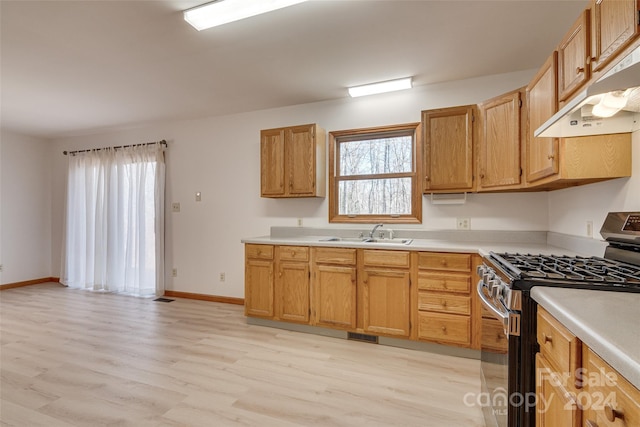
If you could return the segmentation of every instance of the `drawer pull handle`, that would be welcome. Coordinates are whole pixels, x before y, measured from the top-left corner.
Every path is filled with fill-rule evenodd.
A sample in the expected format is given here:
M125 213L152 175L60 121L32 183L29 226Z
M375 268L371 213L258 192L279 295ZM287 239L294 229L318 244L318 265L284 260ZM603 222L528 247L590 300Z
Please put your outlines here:
M605 415L607 420L611 422L614 422L616 418L621 418L621 414L612 407L611 404L605 404L604 409Z
M552 343L552 340L553 342L552 336L549 336L543 333L543 342L544 344L548 343Z

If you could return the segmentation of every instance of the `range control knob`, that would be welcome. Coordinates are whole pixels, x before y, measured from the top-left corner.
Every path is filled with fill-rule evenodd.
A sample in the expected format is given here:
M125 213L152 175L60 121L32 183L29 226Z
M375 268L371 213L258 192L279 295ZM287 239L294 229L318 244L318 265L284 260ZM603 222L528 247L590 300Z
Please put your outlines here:
M476 272L479 277L484 277L482 276L490 270L490 268L489 267L483 264L478 266L477 267Z

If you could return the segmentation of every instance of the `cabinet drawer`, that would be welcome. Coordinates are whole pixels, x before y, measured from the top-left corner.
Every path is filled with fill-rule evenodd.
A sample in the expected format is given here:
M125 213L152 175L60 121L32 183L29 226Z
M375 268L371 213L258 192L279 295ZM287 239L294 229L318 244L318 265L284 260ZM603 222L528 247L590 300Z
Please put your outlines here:
M246 244L245 249L246 257L256 259L273 259L274 247L270 245L266 245Z
M347 265L356 265L356 249L328 248L314 248L314 259L316 263Z
M405 251L372 250L363 250L363 262L364 266L409 268L410 264L410 253Z
M466 315L470 315L471 311L470 302L470 298L465 296L441 294L437 294L429 292L420 292L418 298L418 306L419 310L433 311L437 312L446 313Z
M309 260L309 247L291 246L279 246L279 259L282 260L305 261Z
M425 312L418 312L419 320L418 337L424 340L455 344L465 346L470 346L470 318L466 316Z
M460 293L469 294L470 290L470 276L463 274L441 274L426 272L419 272L418 277L418 289L423 290L430 290L446 292Z
M598 427L623 427L640 426L640 391L631 384L590 349L584 345L584 362L583 364L586 396L592 397L590 405L585 405L586 402L582 402L585 412L583 416L585 421L595 422Z
M581 359L580 355L581 351L581 347L578 339L553 317L541 307L538 307L537 320L537 340L540 346L540 352L550 363L557 372L563 375L570 375L571 380L567 382L570 384L575 382L576 370L580 367Z
M441 253L432 253L424 252L419 254L418 261L418 265L420 269L431 269L451 271L469 272L471 268L471 254Z
M497 353L506 354L508 350L508 339L504 332L503 324L499 320L491 318L492 319L484 318L482 321L481 342L482 350L488 350Z

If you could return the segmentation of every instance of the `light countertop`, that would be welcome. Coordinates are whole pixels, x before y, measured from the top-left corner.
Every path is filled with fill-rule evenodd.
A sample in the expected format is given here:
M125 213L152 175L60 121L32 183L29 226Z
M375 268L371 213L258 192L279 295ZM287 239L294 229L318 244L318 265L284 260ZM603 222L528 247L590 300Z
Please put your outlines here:
M414 239L409 246L399 243L389 243L389 241L382 243L368 243L348 241L327 241L328 235L306 235L305 236L283 237L265 236L242 239L242 243L277 245L293 245L327 247L344 247L393 250L424 251L443 252L476 253L487 255L490 251L497 252L547 254L577 255L573 252L559 247L541 243L513 243L478 241L455 241L444 239Z
M565 326L569 330L638 389L640 389L640 293L598 291L550 287L534 287L531 292L533 299Z

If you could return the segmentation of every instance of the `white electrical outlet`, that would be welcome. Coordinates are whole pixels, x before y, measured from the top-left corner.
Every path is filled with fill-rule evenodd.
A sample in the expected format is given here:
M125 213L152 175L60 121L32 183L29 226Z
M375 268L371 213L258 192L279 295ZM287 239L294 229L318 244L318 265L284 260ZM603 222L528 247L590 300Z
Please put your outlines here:
M590 220L586 222L586 233L587 237L593 237L593 221Z
M226 274L223 272L222 271L219 275L219 280L220 282L224 282L226 278Z
M0 264L0 272L4 271L3 270L3 266L4 265Z
M460 230L470 230L470 218L457 218L457 229Z
M301 218L297 218L297 225L298 227L302 227L303 225L303 219Z
M201 200L201 192L196 192L195 195L195 200L196 202L200 202Z
M177 277L178 273L178 269L177 268L173 268L172 271L172 277Z
M172 212L180 212L180 203L178 202L173 202L172 205Z

